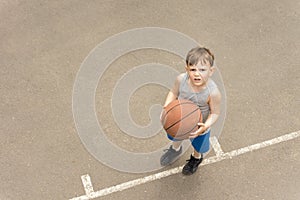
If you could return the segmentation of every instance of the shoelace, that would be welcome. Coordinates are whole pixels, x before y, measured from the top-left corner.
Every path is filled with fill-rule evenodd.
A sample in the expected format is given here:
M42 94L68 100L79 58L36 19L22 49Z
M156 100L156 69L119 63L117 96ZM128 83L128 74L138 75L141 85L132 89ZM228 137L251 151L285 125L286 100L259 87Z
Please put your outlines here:
M185 161L187 161L189 166L193 166L194 164L195 163L201 160L202 159L204 158L202 157L199 158L201 159L192 158ZM190 161L191 161L191 162L190 163Z
M197 161L196 159L190 159L186 160L189 164L193 163ZM190 161L191 161L191 162L190 163Z

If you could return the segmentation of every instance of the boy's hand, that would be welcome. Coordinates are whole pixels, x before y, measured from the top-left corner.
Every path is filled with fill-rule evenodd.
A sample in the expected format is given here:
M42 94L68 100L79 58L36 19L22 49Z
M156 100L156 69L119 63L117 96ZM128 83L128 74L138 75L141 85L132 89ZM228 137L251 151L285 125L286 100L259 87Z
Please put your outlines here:
M199 128L200 127L197 131L190 133L189 138L192 139L198 137L198 136L203 134L207 129L209 127L206 127L204 123L198 123Z
M161 112L160 117L160 118L161 123L163 119L162 118L165 113L165 112L164 108Z

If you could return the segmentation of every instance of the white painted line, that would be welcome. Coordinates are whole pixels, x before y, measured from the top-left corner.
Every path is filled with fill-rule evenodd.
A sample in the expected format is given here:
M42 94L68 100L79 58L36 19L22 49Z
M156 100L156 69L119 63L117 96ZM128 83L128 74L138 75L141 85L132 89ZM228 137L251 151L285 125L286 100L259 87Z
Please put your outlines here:
M90 196L86 195L81 196L70 199L71 200L86 200L104 196L112 193L122 191L136 186L156 180L176 174L181 172L183 166L175 168L141 178L120 184L100 190L95 192L89 193ZM219 155L214 156L204 160L201 164L201 166L215 163L226 159L230 159L236 156L250 152L256 150L269 146L294 139L300 136L300 129L299 131L290 133L285 135L259 143L242 148L226 153ZM86 180L91 184L90 179L84 179ZM89 175L84 175L84 177L89 177ZM87 193L86 187L85 189L86 193Z
M88 200L93 199L89 197L86 195L82 195L84 196L76 197L69 200ZM96 198L95 196L94 198Z
M87 197L92 198L94 197L94 192L90 176L87 174L82 176L81 177L81 178L85 192L87 196Z
M219 157L223 155L224 154L223 150L222 150L217 138L214 136L210 138L210 142L215 153L217 157Z
M251 145L247 147L241 148L240 149L229 152L228 154L230 157L234 157L242 154L256 150L269 146L280 143L286 141L294 139L300 136L300 129L299 131L290 133L290 134L283 135L279 137L262 142L257 144Z

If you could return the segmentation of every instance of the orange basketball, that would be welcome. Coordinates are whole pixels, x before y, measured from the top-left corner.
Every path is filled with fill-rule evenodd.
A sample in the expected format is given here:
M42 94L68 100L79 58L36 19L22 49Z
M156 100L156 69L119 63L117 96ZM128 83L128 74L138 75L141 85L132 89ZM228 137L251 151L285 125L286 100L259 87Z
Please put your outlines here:
M202 120L202 116L200 108L195 104L191 101L182 99L181 100L177 100L173 101L164 108L161 120L163 127L167 133L171 136L176 139L188 139L190 133L195 132L198 128L198 123L203 121Z

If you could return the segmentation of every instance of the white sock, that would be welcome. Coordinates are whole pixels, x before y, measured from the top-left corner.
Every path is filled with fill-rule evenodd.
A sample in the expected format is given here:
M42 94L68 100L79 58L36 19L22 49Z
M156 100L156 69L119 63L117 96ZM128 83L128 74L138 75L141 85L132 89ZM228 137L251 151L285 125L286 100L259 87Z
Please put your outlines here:
M194 158L199 159L204 156L203 155L202 152L199 157L197 157L193 154L195 153L193 151L192 155Z
M176 150L174 151L179 151L181 147L180 145L179 147L175 149L173 145L172 144L172 149Z

